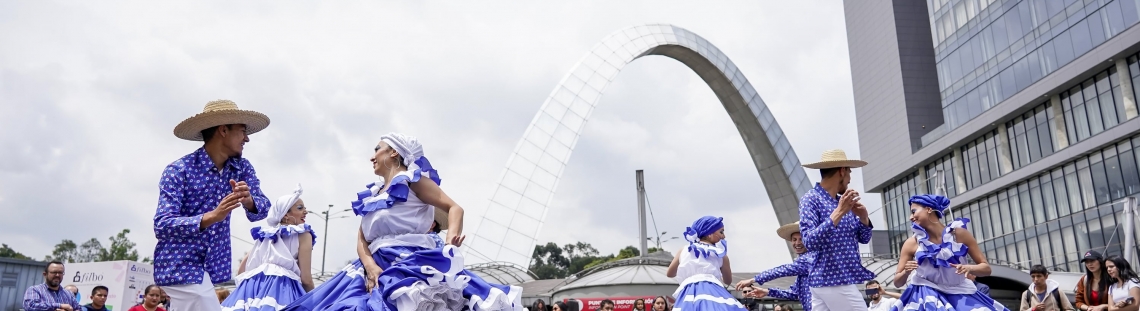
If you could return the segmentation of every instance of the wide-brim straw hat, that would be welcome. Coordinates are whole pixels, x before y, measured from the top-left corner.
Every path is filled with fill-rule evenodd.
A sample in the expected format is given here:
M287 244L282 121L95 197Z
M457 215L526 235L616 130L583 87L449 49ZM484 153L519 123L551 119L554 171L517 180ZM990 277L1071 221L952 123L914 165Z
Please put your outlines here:
M830 150L824 151L819 162L812 163L801 165L804 167L812 169L823 169L844 167L851 168L856 168L866 166L867 162L855 159L848 159L844 151L839 149Z
M802 231L800 229L799 221L789 224L784 225L778 228L777 231L778 236L788 241L792 241L792 234Z
M449 222L448 221L448 212L439 207L435 207L434 220L439 223L439 228L442 232L442 230L447 230Z
M268 127L270 120L267 116L259 112L248 110L241 110L232 100L215 100L206 104L202 112L184 120L175 127L174 134L179 138L194 141L203 141L201 131L218 126L232 124L242 124L246 126L246 134L251 135Z

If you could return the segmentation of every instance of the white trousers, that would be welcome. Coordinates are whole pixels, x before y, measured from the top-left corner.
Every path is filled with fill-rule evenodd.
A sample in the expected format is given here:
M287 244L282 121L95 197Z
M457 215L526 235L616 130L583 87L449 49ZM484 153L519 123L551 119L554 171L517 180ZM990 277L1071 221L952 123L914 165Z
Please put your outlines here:
M843 285L827 287L814 287L809 289L812 295L811 303L813 311L827 311L832 310L837 311L860 310L866 310L867 308L862 294L858 289L856 285L852 284L850 285Z
M199 284L188 284L162 287L170 298L170 306L169 311L221 311L221 306L208 273L206 273L203 278L203 282Z

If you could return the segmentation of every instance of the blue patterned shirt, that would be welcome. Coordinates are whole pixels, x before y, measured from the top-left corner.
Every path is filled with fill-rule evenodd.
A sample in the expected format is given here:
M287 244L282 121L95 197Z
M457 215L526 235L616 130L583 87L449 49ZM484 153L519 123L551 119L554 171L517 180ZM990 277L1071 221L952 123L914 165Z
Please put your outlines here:
M61 304L69 304L73 309L80 307L76 300L76 296L69 291L65 290L61 286L56 290L52 290L42 283L28 288L25 293L22 306L25 311L54 311L60 308Z
M811 297L810 288L804 284L811 267L815 259L815 253L808 252L798 257L790 264L782 265L772 269L767 270L755 276L754 280L757 285L761 285L773 280L784 277L797 276L796 280L789 290L784 290L776 288L768 288L768 296L779 299L792 300L796 300L800 302L804 311L811 311Z
M863 224L852 211L844 215L837 226L832 223L830 215L838 206L838 198L831 195L817 183L814 189L805 194L800 202L799 208L801 232L804 244L810 252L815 252L817 257L808 276L807 285L813 288L855 284L860 284L874 277L873 273L862 266L858 244L869 244L872 234L871 227Z
M232 278L232 267L229 217L202 230L198 229L204 214L215 209L221 199L233 192L228 180L245 181L249 187L257 213L244 212L250 222L266 219L271 204L260 188L260 183L251 164L244 158L232 158L226 161L223 170L218 170L204 149L200 148L168 165L163 172L159 185L160 190L158 206L154 219L154 230L158 241L154 254L154 280L157 285L164 286L202 283L204 273L208 273L212 283L226 282Z

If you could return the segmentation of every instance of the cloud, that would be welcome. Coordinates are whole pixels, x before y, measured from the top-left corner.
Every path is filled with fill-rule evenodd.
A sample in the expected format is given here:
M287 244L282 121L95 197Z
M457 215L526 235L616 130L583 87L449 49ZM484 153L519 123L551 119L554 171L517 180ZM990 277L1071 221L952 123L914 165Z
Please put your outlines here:
M105 238L127 227L142 254L150 254L155 244L152 225L158 178L165 165L199 146L172 137L172 127L211 100L225 98L270 115L273 125L252 137L245 153L257 169L265 191L272 199L302 182L307 204L314 211L346 209L355 192L374 179L366 159L380 135L394 130L419 137L444 179L443 189L468 210L469 229L475 227L509 154L549 91L594 44L614 30L645 23L671 23L699 33L729 55L766 101L803 162L813 160L825 149L840 148L858 156L841 4L776 1L719 3L671 2L583 2L561 3L493 2L466 3L436 2L236 3L216 1L173 3L134 1L81 4L41 1L0 3L0 210L0 239L18 251L40 258L62 239ZM663 57L649 57L630 64L611 85L586 126L552 201L539 242L590 242L605 254L638 242L633 170L644 169L657 230L676 234L702 214L726 216L736 271L757 271L788 261L763 185L729 117L703 81L680 63ZM328 270L334 270L353 257L357 217L330 219L327 237ZM231 230L241 240L253 225L238 214ZM318 253L326 248L323 220L309 217L321 236ZM235 258L250 247L235 239ZM864 196L870 206L878 206L878 196ZM674 250L682 245L674 240L665 245ZM863 188L856 170L855 189Z

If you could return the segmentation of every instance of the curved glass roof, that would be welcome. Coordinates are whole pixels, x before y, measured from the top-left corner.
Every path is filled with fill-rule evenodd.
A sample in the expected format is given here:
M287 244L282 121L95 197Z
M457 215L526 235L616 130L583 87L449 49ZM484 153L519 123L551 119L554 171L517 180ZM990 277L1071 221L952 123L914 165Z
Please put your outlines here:
M535 281L536 277L526 269L512 263L506 262L490 262L471 265L467 266L466 270L477 275L487 281L493 283L511 285L519 285L526 282Z

